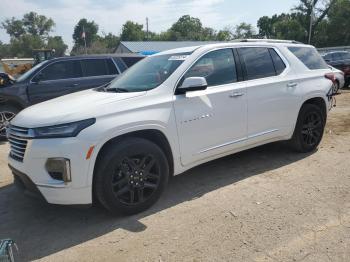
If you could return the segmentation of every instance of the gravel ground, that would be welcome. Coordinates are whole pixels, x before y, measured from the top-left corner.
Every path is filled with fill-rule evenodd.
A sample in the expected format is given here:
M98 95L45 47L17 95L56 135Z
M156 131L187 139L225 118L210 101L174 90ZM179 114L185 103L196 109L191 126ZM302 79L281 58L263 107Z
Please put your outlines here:
M280 143L271 144L214 161L198 167L172 179L166 192L158 203L149 210L141 214L128 217L113 217L100 208L80 209L44 204L21 194L12 184L12 176L7 166L8 144L0 144L0 238L10 237L18 242L20 261L36 260L49 261L307 261L350 261L350 92L345 91L337 97L338 106L330 113L324 138L319 150L311 154L296 154Z

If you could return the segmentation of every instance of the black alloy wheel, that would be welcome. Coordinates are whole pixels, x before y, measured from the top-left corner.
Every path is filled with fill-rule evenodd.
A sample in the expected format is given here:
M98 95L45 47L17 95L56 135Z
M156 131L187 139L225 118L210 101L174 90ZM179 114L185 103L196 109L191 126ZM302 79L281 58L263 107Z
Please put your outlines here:
M303 140L305 144L311 147L315 146L319 141L321 136L322 136L323 130L323 125L322 120L320 115L315 112L309 112L305 117L301 132L302 134Z
M116 198L122 203L129 205L136 205L144 202L148 200L159 186L160 178L160 170L159 163L156 161L154 156L149 154L142 154L124 158L120 164L118 165L112 178L111 186Z
M128 137L110 144L104 148L98 158L95 169L94 176L94 194L101 204L111 212L119 214L134 214L145 210L151 206L156 202L167 185L169 174L169 168L168 161L163 151L159 146L148 140L136 137Z
M304 153L309 152L315 150L321 141L323 136L326 118L319 106L312 104L304 104L300 110L293 136L291 140L291 145L296 151Z

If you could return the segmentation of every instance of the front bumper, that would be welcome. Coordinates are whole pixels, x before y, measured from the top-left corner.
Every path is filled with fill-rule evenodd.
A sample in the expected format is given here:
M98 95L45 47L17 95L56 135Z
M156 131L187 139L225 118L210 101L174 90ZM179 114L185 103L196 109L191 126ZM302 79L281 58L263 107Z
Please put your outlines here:
M87 145L74 136L74 138L58 139L40 139L28 140L28 142L23 161L14 160L10 155L8 158L9 165L16 179L22 181L30 191L38 193L49 203L53 204L72 205L86 205L92 203L92 186L88 179L90 170L90 161L86 159L86 155L89 145ZM63 157L71 160L71 165L72 181L68 183L58 180L53 179L46 170L45 166L47 159L55 157Z

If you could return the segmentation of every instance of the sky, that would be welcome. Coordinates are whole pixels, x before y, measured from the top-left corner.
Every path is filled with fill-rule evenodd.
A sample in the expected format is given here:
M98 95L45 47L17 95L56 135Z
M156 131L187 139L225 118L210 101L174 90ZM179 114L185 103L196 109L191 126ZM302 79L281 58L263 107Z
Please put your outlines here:
M194 17L198 17L204 26L211 27L217 30L222 29L227 26L234 26L242 22L252 23L256 27L256 22L260 17L265 15L270 16L277 13L287 12L299 2L298 0L191 0L90 0L1 0L0 21L12 17L20 18L26 13L33 11L51 18L55 21L56 25L51 35L61 35L70 49L73 45L72 35L74 27L81 18L86 18L95 21L99 26L99 34L110 32L119 36L123 25L128 19L142 24L146 23L146 17L149 17L149 30L155 32L160 32L166 30L183 15L188 14ZM5 30L0 29L0 40L5 43L9 42L9 38Z

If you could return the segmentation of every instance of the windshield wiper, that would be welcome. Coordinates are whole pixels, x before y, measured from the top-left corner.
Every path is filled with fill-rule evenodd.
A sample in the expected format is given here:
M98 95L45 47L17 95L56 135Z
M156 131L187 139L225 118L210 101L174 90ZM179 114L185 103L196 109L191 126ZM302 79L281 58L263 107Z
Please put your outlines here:
M123 93L130 92L130 90L125 88L106 88L106 91L114 91L119 93Z

